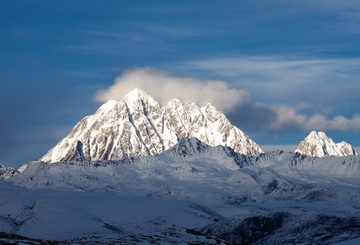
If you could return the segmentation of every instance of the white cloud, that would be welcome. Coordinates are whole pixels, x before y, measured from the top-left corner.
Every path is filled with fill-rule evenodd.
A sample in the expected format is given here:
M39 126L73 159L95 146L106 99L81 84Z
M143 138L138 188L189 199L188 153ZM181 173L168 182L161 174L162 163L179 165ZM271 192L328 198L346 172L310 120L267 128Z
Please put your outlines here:
M339 115L331 119L326 118L324 115L316 114L309 118L306 123L305 128L309 130L329 130L350 131L360 131L360 116L359 114L355 114L351 119L349 119L343 116Z
M171 98L177 98L184 102L194 102L200 105L206 104L210 102L220 109L226 112L233 110L236 107L252 103L250 94L246 91L230 87L226 82L219 80L202 80L194 78L175 76L165 71L152 68L139 68L128 70L115 79L115 83L109 89L98 91L95 97L96 101L103 102L114 99L117 100L121 99L129 92L135 88L141 89L145 91L157 100L164 106Z
M319 130L324 131L328 130L345 131L351 131L355 132L360 131L360 114L356 114L350 119L345 117L341 115L336 116L331 119L322 114L317 114L310 116L305 115L300 113L293 107L286 106L282 105L283 106L271 107L276 113L276 119L270 123L268 129L277 131L288 130L299 130L307 132L314 130Z
M298 113L296 109L292 107L283 105L280 106L272 107L276 114L276 119L268 124L268 128L274 130L278 131L292 129L297 129L302 128L302 126L306 121L306 116Z

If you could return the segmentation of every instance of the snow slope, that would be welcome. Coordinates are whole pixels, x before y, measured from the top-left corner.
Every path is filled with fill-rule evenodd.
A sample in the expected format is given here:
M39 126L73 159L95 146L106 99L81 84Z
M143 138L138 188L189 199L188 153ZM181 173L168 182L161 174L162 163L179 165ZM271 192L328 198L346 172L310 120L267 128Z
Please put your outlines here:
M236 152L248 155L256 155L263 152L261 148L239 129L232 125L223 113L210 104L200 107L192 102L184 104L176 99L170 100L166 106L162 107L151 97L143 91L136 89L127 94L121 101L110 101L101 106L94 115L88 116L81 120L71 131L69 135L62 140L44 156L39 161L52 162L75 160L85 160L89 161L100 160L117 160L129 157L134 157L158 154L172 147L183 137L195 137L203 142L212 146L221 145L230 147Z
M196 236L186 233L186 227L197 227L209 224L222 217L214 212L186 200L165 200L146 197L123 196L95 193L82 193L36 190L31 190L11 185L0 180L0 227L2 234L0 232L0 243L6 243L13 244L14 239L5 238L4 234L14 234L34 239L62 241L68 244L91 244L96 243L107 244L118 241L128 244L138 244L145 239L146 243L153 241L184 243L192 241L208 243L214 243L215 239ZM28 239L29 244L40 244L33 242Z
M7 180L17 185L32 188L87 192L87 191L109 193L121 195L133 195L176 198L185 199L190 199L195 201L216 200L222 204L225 200L237 202L250 199L256 201L266 200L270 198L283 199L293 199L305 201L315 200L330 200L337 199L342 193L336 190L339 186L355 188L360 184L360 157L356 156L320 158L307 157L303 155L283 152L280 151L260 154L259 156L247 156L236 153L230 148L222 146L212 147L205 144L195 138L182 138L179 143L160 155L131 159L127 158L120 161L97 161L93 162L81 161L61 162L50 164L42 162L32 163L20 174Z
M76 162L62 162L50 164L42 162L32 163L21 174L10 179L12 183L30 188L39 188L72 191L87 191L111 193L122 195L131 195L135 194L143 196L167 196L185 198L190 198L194 200L211 199L220 193L225 196L237 191L237 182L241 180L244 184L257 183L248 172L240 172L241 167L246 166L243 156L236 153L230 148L222 146L211 147L194 138L182 138L179 143L160 155L116 161Z
M59 240L85 244L93 242L108 243L114 242L135 244L140 243L186 243L190 242L201 244L233 242L241 244L266 244L298 242L324 244L336 243L348 240L357 240L360 236L360 166L360 157L356 156L317 158L294 153L278 151L252 156L247 156L237 153L231 148L224 146L211 147L195 138L181 138L179 143L160 154L119 160L83 161L70 161L53 163L35 162L28 165L23 172L0 183L0 229L7 234L13 233L35 239Z

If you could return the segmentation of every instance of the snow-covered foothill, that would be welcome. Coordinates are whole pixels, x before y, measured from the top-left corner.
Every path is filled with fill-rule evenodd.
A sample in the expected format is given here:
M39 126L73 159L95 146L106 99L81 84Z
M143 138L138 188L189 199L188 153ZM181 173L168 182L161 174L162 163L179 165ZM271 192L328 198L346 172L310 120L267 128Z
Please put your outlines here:
M128 158L117 161L76 161L52 163L36 162L29 164L22 173L8 180L15 184L30 188L37 188L83 192L90 191L126 195L157 196L196 200L217 200L221 202L225 199L241 199L264 200L269 198L307 200L314 199L321 200L338 198L338 193L333 187L328 185L328 179L332 178L333 183L355 186L360 183L360 160L358 156L320 158L307 157L297 153L284 152L278 151L260 154L259 156L247 156L234 152L231 148L222 146L212 147L207 145L195 138L182 138L176 145L159 155L136 158ZM316 193L319 197L311 197Z
M142 242L153 243L182 243L193 242L214 243L215 239L192 235L186 232L187 227L191 228L204 226L222 218L222 217L209 209L185 200L166 200L147 197L123 196L116 196L108 194L88 192L84 193L38 190L31 190L14 186L0 180L0 244L12 244L17 241L22 244L48 244L43 240L48 240L49 244L110 244L117 243L138 244ZM20 236L25 237L20 240ZM37 241L33 239L42 239Z
M248 156L237 153L230 147L222 146L212 147L195 138L181 138L177 144L160 154L119 160L79 161L64 161L50 164L43 162L32 162L20 173L0 183L0 228L8 236L12 233L32 239L56 240L72 243L84 244L93 243L128 243L132 244L167 243L225 244L229 242L250 241L259 244L272 244L276 241L286 242L302 240L306 243L328 244L350 240L355 240L360 237L360 229L358 225L360 214L360 157L356 156L317 158L289 152L276 151L253 156ZM272 227L264 229L266 222L271 223ZM328 235L324 232L332 229L336 231ZM314 225L319 232L311 229Z

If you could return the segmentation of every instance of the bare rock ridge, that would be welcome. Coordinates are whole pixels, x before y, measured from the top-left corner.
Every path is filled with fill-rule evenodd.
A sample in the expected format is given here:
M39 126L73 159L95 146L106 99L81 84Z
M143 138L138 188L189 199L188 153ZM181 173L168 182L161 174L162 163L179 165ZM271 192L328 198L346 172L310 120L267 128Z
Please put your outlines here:
M100 160L118 160L128 157L134 157L159 154L178 143L181 138L185 137L189 138L194 137L211 146L221 145L231 147L235 152L247 155L258 155L264 151L244 133L230 123L226 116L210 104L200 107L194 103L183 104L180 100L174 99L170 100L166 106L161 107L158 102L143 91L135 88L121 100L112 100L104 104L93 114L82 119L71 131L68 136L63 139L39 160L46 162L54 162L76 160L85 160L89 161Z
M357 154L353 147L349 144L343 141L340 143L336 143L323 132L319 131L320 132L312 131L304 140L300 142L300 143L295 151L301 154L308 156L315 157L338 156L358 155Z
M7 179L18 174L20 172L15 169L16 168L7 167L4 165L0 163L0 180Z

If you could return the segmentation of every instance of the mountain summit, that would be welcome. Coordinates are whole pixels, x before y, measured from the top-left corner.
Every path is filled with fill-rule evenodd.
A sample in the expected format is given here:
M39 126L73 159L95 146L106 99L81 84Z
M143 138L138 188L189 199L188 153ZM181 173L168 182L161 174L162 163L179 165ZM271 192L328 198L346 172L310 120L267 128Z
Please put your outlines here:
M157 101L140 89L134 89L121 100L111 100L104 104L93 114L82 119L71 131L68 136L63 139L44 156L39 161L52 162L76 160L118 160L127 157L134 157L158 154L177 144L182 137L194 137L211 146L221 145L230 147L236 152L248 155L257 155L264 151L244 133L230 123L226 116L210 104L200 107L194 103L183 104L179 99L172 99L162 108Z
M313 157L337 156L357 155L353 147L349 144L343 141L340 143L336 143L323 132L319 131L320 132L312 131L304 140L300 142L300 143L295 151L301 154Z

